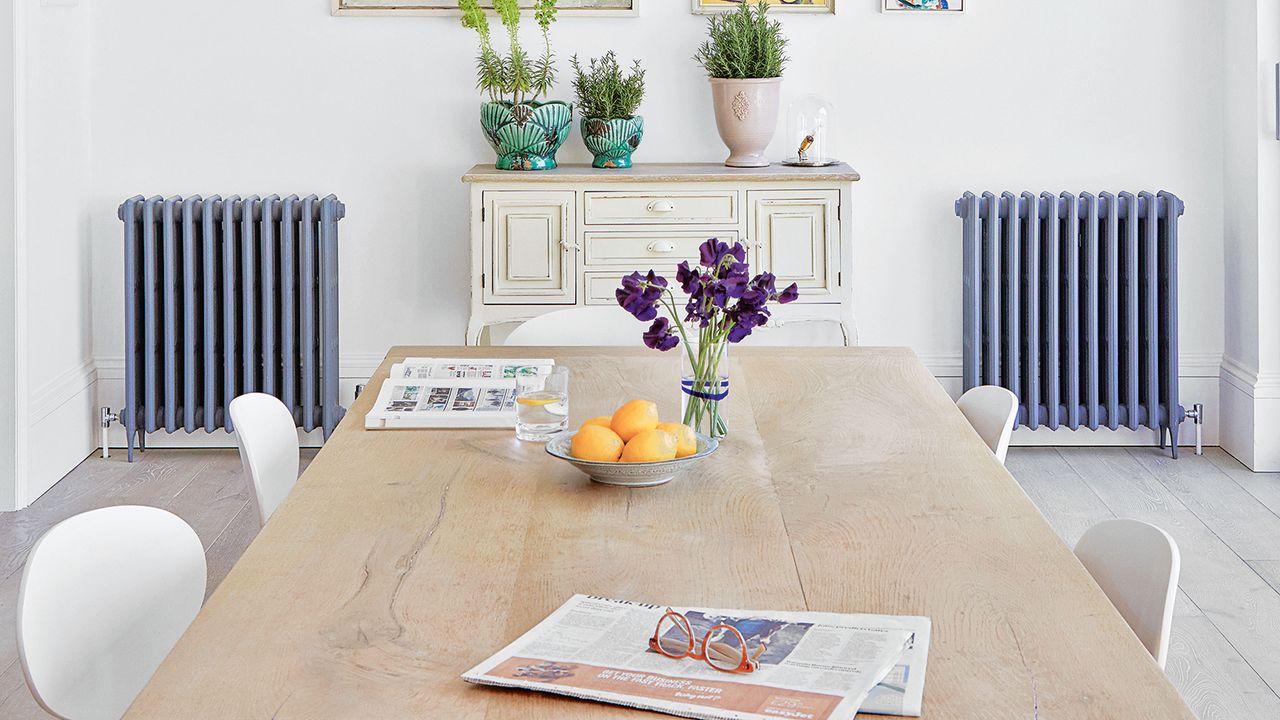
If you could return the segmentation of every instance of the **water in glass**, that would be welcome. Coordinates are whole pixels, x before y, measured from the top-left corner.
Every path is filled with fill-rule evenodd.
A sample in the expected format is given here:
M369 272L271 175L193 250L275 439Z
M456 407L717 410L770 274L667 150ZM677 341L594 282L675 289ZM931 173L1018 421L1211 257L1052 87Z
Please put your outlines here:
M517 377L517 414L516 435L521 441L545 442L567 429L568 405L568 369L556 366L549 375Z

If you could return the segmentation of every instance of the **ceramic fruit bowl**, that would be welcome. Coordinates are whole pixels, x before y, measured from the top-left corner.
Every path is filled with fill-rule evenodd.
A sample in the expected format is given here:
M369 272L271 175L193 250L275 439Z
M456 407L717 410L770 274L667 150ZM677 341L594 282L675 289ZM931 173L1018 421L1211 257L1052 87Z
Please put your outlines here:
M696 433L698 452L693 455L668 461L633 463L588 461L575 458L570 454L571 441L576 433L568 432L558 435L546 444L546 451L551 455L569 463L586 474L594 481L606 484L629 487L649 487L661 485L670 481L678 474L690 469L718 449L718 441L700 433Z

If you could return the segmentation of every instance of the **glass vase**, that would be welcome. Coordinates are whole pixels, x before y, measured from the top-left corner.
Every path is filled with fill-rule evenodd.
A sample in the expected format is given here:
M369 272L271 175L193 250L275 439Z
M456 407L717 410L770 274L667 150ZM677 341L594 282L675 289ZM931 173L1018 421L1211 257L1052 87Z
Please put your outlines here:
M728 342L723 340L716 343L703 344L696 341L679 346L682 358L681 387L681 409L683 422L697 432L719 440L727 435L727 427L723 410L723 405L729 393L729 371Z

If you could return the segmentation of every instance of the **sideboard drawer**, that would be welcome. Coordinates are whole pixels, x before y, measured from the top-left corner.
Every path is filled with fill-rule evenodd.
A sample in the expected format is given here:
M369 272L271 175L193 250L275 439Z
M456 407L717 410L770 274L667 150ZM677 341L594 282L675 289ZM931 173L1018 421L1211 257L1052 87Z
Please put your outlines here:
M676 265L683 260L697 261L699 254L699 247L709 238L715 237L727 243L736 242L739 238L738 230L719 230L685 231L638 230L633 232L588 231L584 234L585 262L589 265L628 265L630 270L646 270L651 268L664 275L674 275Z
M631 273L620 269L613 271L590 271L583 273L583 296L585 305L617 305L616 291L621 285L622 278ZM688 295L683 294L679 286L674 279L674 267L671 273L662 273L658 268L654 268L660 274L668 278L671 288L674 292L677 305L681 310L688 301Z
M586 191L584 195L585 225L619 224L737 224L739 215L738 193L733 191L675 192L655 193Z

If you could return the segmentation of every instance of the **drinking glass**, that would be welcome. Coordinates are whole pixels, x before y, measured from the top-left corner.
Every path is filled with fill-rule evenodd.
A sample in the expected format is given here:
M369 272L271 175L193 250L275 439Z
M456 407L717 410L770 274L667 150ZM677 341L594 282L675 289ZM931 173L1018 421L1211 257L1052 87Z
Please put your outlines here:
M567 429L569 371L564 367L554 367L548 375L517 376L516 404L517 412L516 435L521 441L545 442Z

